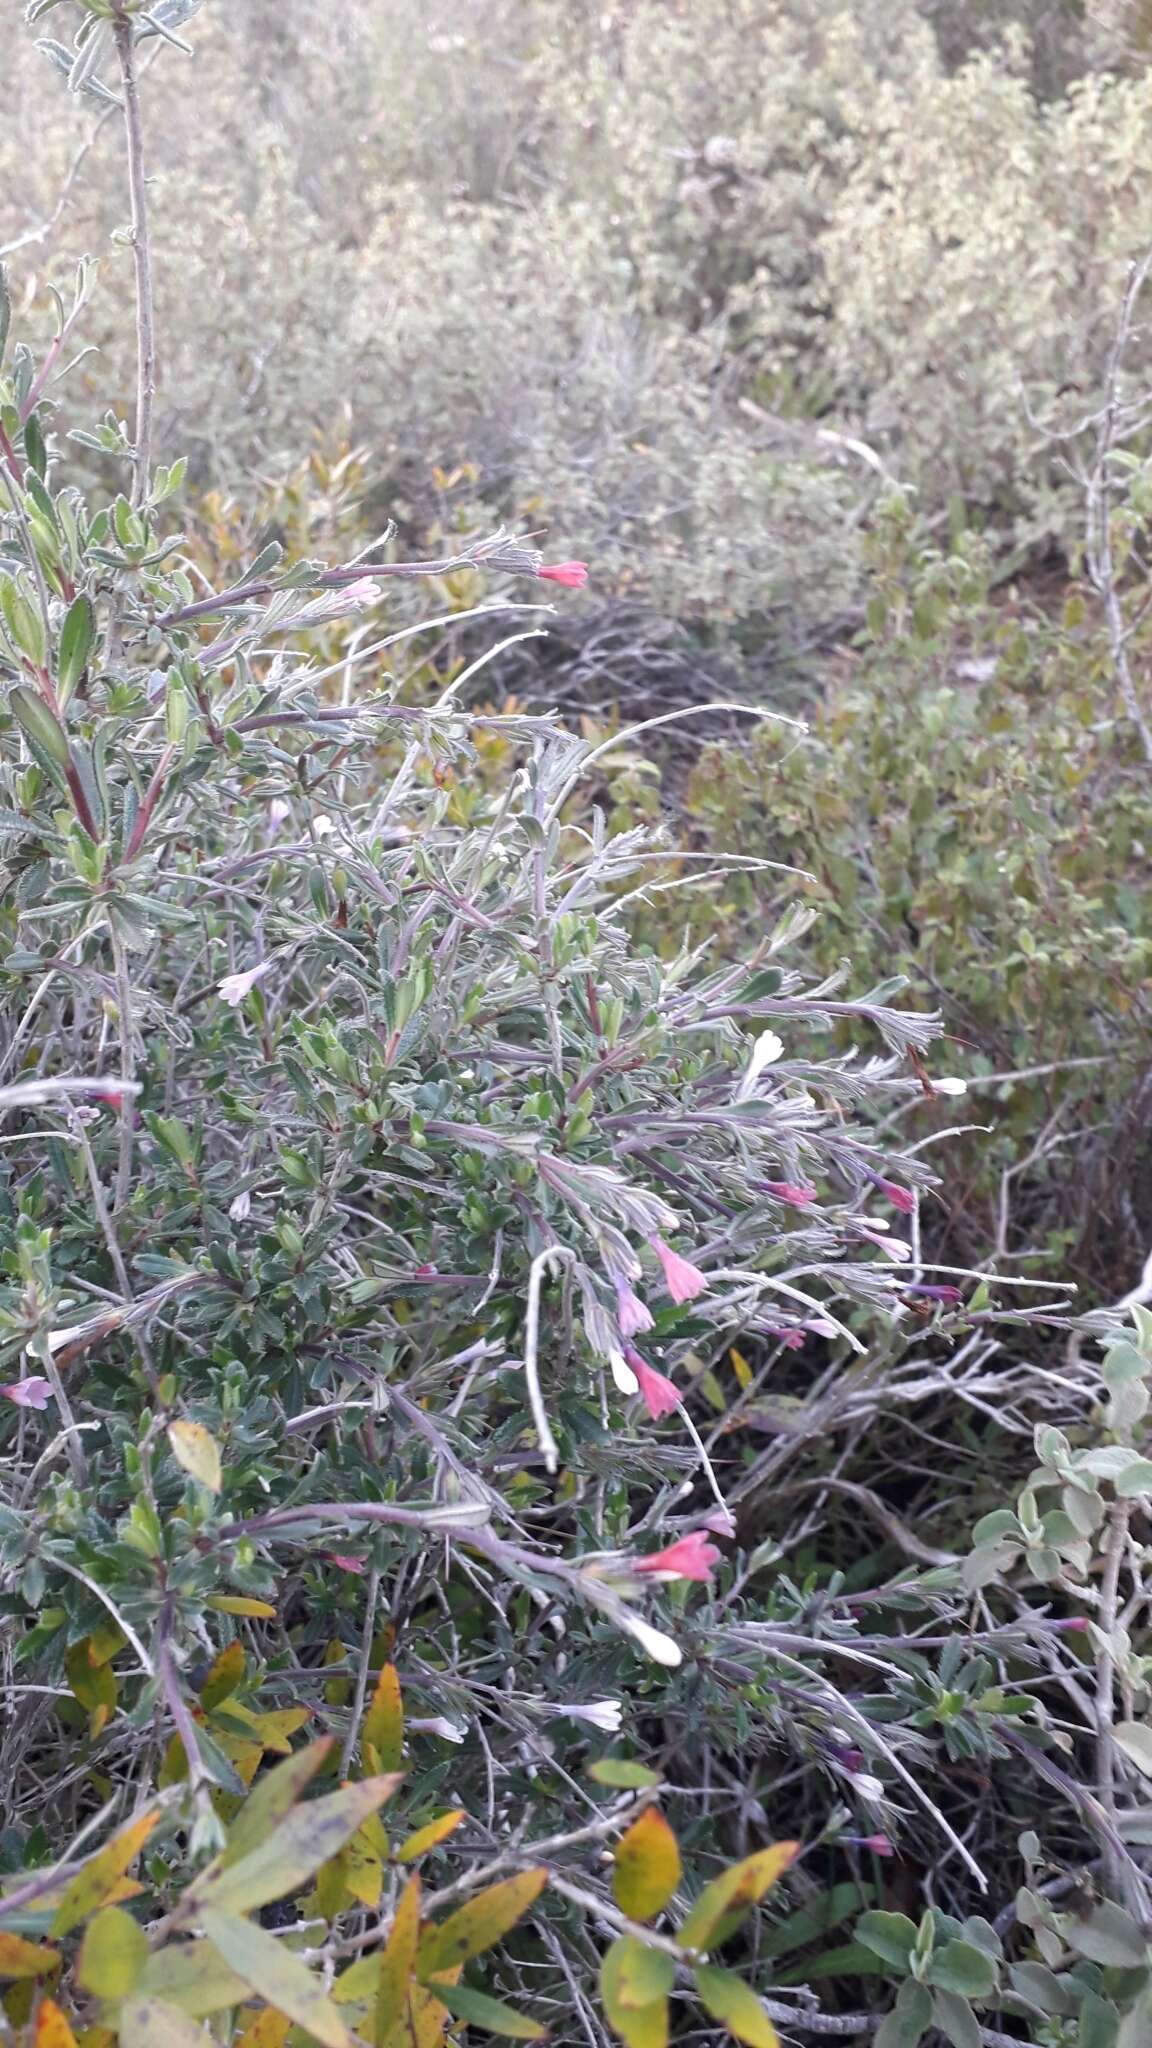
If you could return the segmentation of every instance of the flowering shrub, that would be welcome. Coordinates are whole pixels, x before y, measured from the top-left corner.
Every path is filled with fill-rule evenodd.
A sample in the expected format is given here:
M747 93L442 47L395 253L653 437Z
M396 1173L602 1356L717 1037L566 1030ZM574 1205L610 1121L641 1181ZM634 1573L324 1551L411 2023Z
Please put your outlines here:
M23 2048L302 2048L436 2048L464 2027L535 2040L576 2012L591 2039L662 2048L681 2021L772 2048L778 2032L872 2031L893 1999L885 2041L939 2029L966 2048L990 2012L1034 2029L1095 1999L1109 2018L1145 1998L1139 1917L1108 1900L1091 1947L1030 1903L1014 1940L1134 1968L1134 1984L1078 1974L1045 2003L972 1908L990 1884L953 1764L997 1784L993 1847L1033 1873L1039 1841L1007 1849L1034 1783L1052 1784L1045 1688L1070 1618L1017 1584L1006 1623L970 1606L959 1555L929 1548L834 1448L900 1413L928 1424L961 1400L1017 1435L1042 1420L1045 1458L1065 1476L1054 1421L1091 1412L1092 1369L1038 1375L996 1351L1029 1318L1027 1278L937 1268L924 1256L919 1207L937 1179L920 1143L894 1143L893 1125L960 1084L935 1074L937 1019L904 1007L892 978L858 996L796 964L807 916L785 908L737 965L637 947L627 912L677 886L690 852L608 824L581 796L610 750L549 718L468 708L469 669L413 703L386 664L413 629L387 612L393 590L482 577L494 630L589 573L501 532L430 561L401 558L389 534L341 564L285 557L275 539L214 587L175 522L184 469L152 460L155 348L140 50L178 35L194 4L33 0L67 35L71 82L110 93L125 136L138 316L134 405L71 431L113 481L86 489L70 479L58 366L86 311L87 272L43 356L17 337L0 291L0 1015L0 1595L5 1633L0 1967L5 2032ZM886 1866L943 1868L920 1928L887 1910ZM1064 1861L1088 1858L1098 1820L1065 1773ZM877 1535L828 1533L794 1502L847 1498ZM1082 1603L1082 1554L1040 1579ZM494 730L507 750L503 776L473 772ZM1119 1663L1112 1635L1095 1653L1102 1698ZM985 1587L1029 1546L997 1541ZM845 1921L859 1926L837 1961L819 1951ZM830 2014L799 1986L836 1976Z

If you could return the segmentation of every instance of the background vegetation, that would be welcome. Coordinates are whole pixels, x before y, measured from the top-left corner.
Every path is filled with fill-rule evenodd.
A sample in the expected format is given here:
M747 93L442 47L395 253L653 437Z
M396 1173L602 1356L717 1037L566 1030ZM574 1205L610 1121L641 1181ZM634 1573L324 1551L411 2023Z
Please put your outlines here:
M1152 2028L1145 1419L1151 1370L1149 1100L1148 323L1152 23L1144 6L741 0L582 3L38 0L5 26L0 248L10 267L0 379L0 1251L0 1566L4 1696L0 2031L21 2048L351 2043L430 2048L465 2029L583 2044L846 2039L1137 2048ZM140 402L145 212L159 341L155 417ZM587 562L558 590L534 541ZM146 186L129 115L138 74Z

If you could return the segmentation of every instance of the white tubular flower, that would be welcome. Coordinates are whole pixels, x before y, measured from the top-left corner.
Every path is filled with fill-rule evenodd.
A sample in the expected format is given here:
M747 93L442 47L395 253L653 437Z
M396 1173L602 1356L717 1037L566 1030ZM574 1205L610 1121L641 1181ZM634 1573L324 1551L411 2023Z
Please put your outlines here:
M619 1700L606 1699L578 1705L567 1705L556 1710L558 1714L577 1720L608 1734L619 1733L623 1719L623 1706Z
M222 1001L229 1006L235 1008L245 999L255 984L271 971L273 962L265 961L248 970L228 975L218 984L218 993Z
M932 1089L937 1094L954 1097L960 1097L966 1094L968 1090L968 1084L966 1080L960 1077L932 1077L931 1082Z
M623 1608L612 1616L626 1632L632 1635L653 1661L669 1668L676 1668L683 1662L683 1655L680 1647L672 1637L654 1627L638 1616Z
M636 1375L619 1350L613 1349L608 1354L610 1369L614 1383L622 1394L629 1396L637 1393L639 1383Z
M766 1029L755 1041L748 1065L740 1083L736 1099L740 1101L747 1100L754 1092L760 1076L766 1067L774 1063L782 1057L785 1049L782 1041L775 1032Z

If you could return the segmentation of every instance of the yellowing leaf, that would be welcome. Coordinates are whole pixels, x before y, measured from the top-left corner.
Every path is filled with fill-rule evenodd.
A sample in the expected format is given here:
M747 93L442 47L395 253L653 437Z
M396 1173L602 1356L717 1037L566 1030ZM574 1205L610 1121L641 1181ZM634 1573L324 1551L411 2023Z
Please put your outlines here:
M403 1748L403 1711L399 1681L394 1665L388 1664L382 1668L363 1723L362 1740L366 1750L369 1744L376 1753L374 1768L383 1771L397 1770L401 1767Z
M218 2011L241 2004L248 1997L248 1987L207 1942L197 1941L170 1944L149 1956L141 1973L137 1990L143 1995L160 2000L194 2018L208 2017Z
M77 2048L75 2034L61 2009L50 1999L45 1998L40 2004L33 2041L33 2048Z
M254 1717L254 1729L260 1740L264 1749L285 1756L292 1754L290 1737L304 1727L312 1717L312 1708L301 1706L261 1714Z
M547 1869L535 1868L498 1883L464 1904L445 1921L429 1929L420 1944L418 1963L420 1976L424 1981L468 1960L493 1946L520 1920L544 1888L548 1877Z
M650 1789L661 1783L659 1773L631 1759L606 1756L589 1765L586 1775L596 1782L607 1787L623 1789Z
M29 1941L14 1933L0 1932L0 1979L13 1980L36 1979L50 1975L59 1965L62 1959L57 1951Z
M382 1861L374 1844L369 1840L365 1828L360 1828L343 1851L345 1862L344 1882L352 1897L373 1911L379 1906L383 1881Z
M325 1704L338 1707L347 1704L351 1697L352 1689L351 1680L346 1677L340 1677L327 1682L323 1688ZM323 1661L325 1665L340 1664L346 1662L348 1655L345 1645L338 1639L334 1639L326 1645Z
M298 1800L303 1791L325 1762L333 1749L334 1739L325 1735L291 1756L260 1779L234 1821L221 1865L227 1867L244 1858L277 1827Z
M99 1907L109 1902L114 1890L156 1827L161 1816L159 1808L153 1808L126 1825L93 1857L86 1863L64 1891L54 1917L51 1932L57 1936L66 1934Z
M402 1864L412 1862L449 1837L466 1817L464 1809L456 1809L442 1815L411 1834L395 1851L395 1859Z
M246 1668L245 1652L240 1641L234 1641L221 1651L214 1661L200 1690L200 1701L203 1708L209 1711L231 1696L243 1680Z
M283 2048L292 2026L291 2020L285 2015L268 2007L247 2027L237 2043L235 2048Z
M375 2040L385 2043L401 2019L415 1964L420 1929L421 1879L414 1873L401 1895L381 1960L375 2010Z
M98 1913L87 1925L78 1960L77 1973L81 1985L96 1997L107 2000L119 2000L135 1988L149 1955L148 1940L141 1926L122 1908L110 1905Z
M69 1647L65 1660L65 1668L74 1697L94 1716L100 1709L110 1710L114 1708L118 1697L118 1685L116 1677L107 1661L97 1661L92 1654L91 1640L87 1638Z
M209 1869L186 1896L186 1901L229 1913L245 1913L296 1890L342 1848L365 1819L389 1798L401 1780L399 1774L389 1774L345 1787L325 1797L296 1807L278 1826L239 1861L222 1868ZM278 1768L286 1771L299 1760L293 1756ZM252 1801L248 1801L237 1822L238 1830Z
M791 1865L799 1851L799 1843L787 1842L777 1844L746 1859L724 1872L704 1889L679 1931L676 1938L683 1947L704 1951L724 1943L741 1923L747 1912Z
M120 2012L120 2048L214 2048L209 2037L202 2028L178 2010L155 1999L135 1994L123 2002Z
M357 2048L353 2037L335 2004L329 1999L319 1978L291 1951L263 1928L227 1913L206 1909L201 1916L204 1932L223 1959L260 1996L328 2048Z
M733 1973L711 1966L701 1966L695 1973L695 1985L705 2009L739 2041L749 2048L779 2048L779 2037L753 1990Z
M277 1612L276 1608L265 1601L245 1596L227 1595L212 1595L205 1600L204 1605L211 1610L240 1617L275 1619Z
M606 2014L615 2030L631 2048L668 2048L668 1992L675 1978L674 1958L628 1935L614 1942L603 1958L600 1976L601 1994Z
M219 1492L222 1480L221 1458L219 1448L212 1434L201 1424L179 1419L170 1425L167 1432L170 1447L179 1464L199 1483L214 1493Z
M729 1352L729 1356L735 1376L742 1390L747 1388L751 1384L753 1377L752 1368L747 1360L734 1345Z
M633 1919L644 1920L660 1912L674 1892L682 1874L681 1858L676 1836L664 1816L653 1806L639 1815L616 1845L613 1874L613 1890L617 1903Z

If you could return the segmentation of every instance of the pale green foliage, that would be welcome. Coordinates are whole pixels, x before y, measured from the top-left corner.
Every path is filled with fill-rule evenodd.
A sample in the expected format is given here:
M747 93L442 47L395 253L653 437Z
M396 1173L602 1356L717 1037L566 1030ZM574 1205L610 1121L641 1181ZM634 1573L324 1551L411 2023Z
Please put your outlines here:
M579 543L607 580L674 613L725 618L780 609L827 620L858 588L857 530L877 481L873 466L820 428L860 437L932 507L959 490L1019 538L1069 534L1070 506L1024 404L1046 419L1074 407L1097 373L1125 263L1152 230L1152 78L1090 75L1049 105L1033 99L1022 39L949 70L913 1L717 0L554 10L539 0L504 0L494 8L356 0L334 12L250 3L197 15L189 30L223 120L202 124L180 59L158 67L148 95L167 396L159 424L222 474L253 458L276 469L297 446L302 416L347 417L415 507L427 502L431 465L469 456L489 505ZM19 108L0 145L9 191L0 236L50 217L90 112L30 48L14 52ZM15 252L25 281L105 237L122 219L114 125L108 124L51 240ZM124 249L106 265L96 329L115 388L129 390L128 258ZM987 15L972 9L970 43L987 42Z

